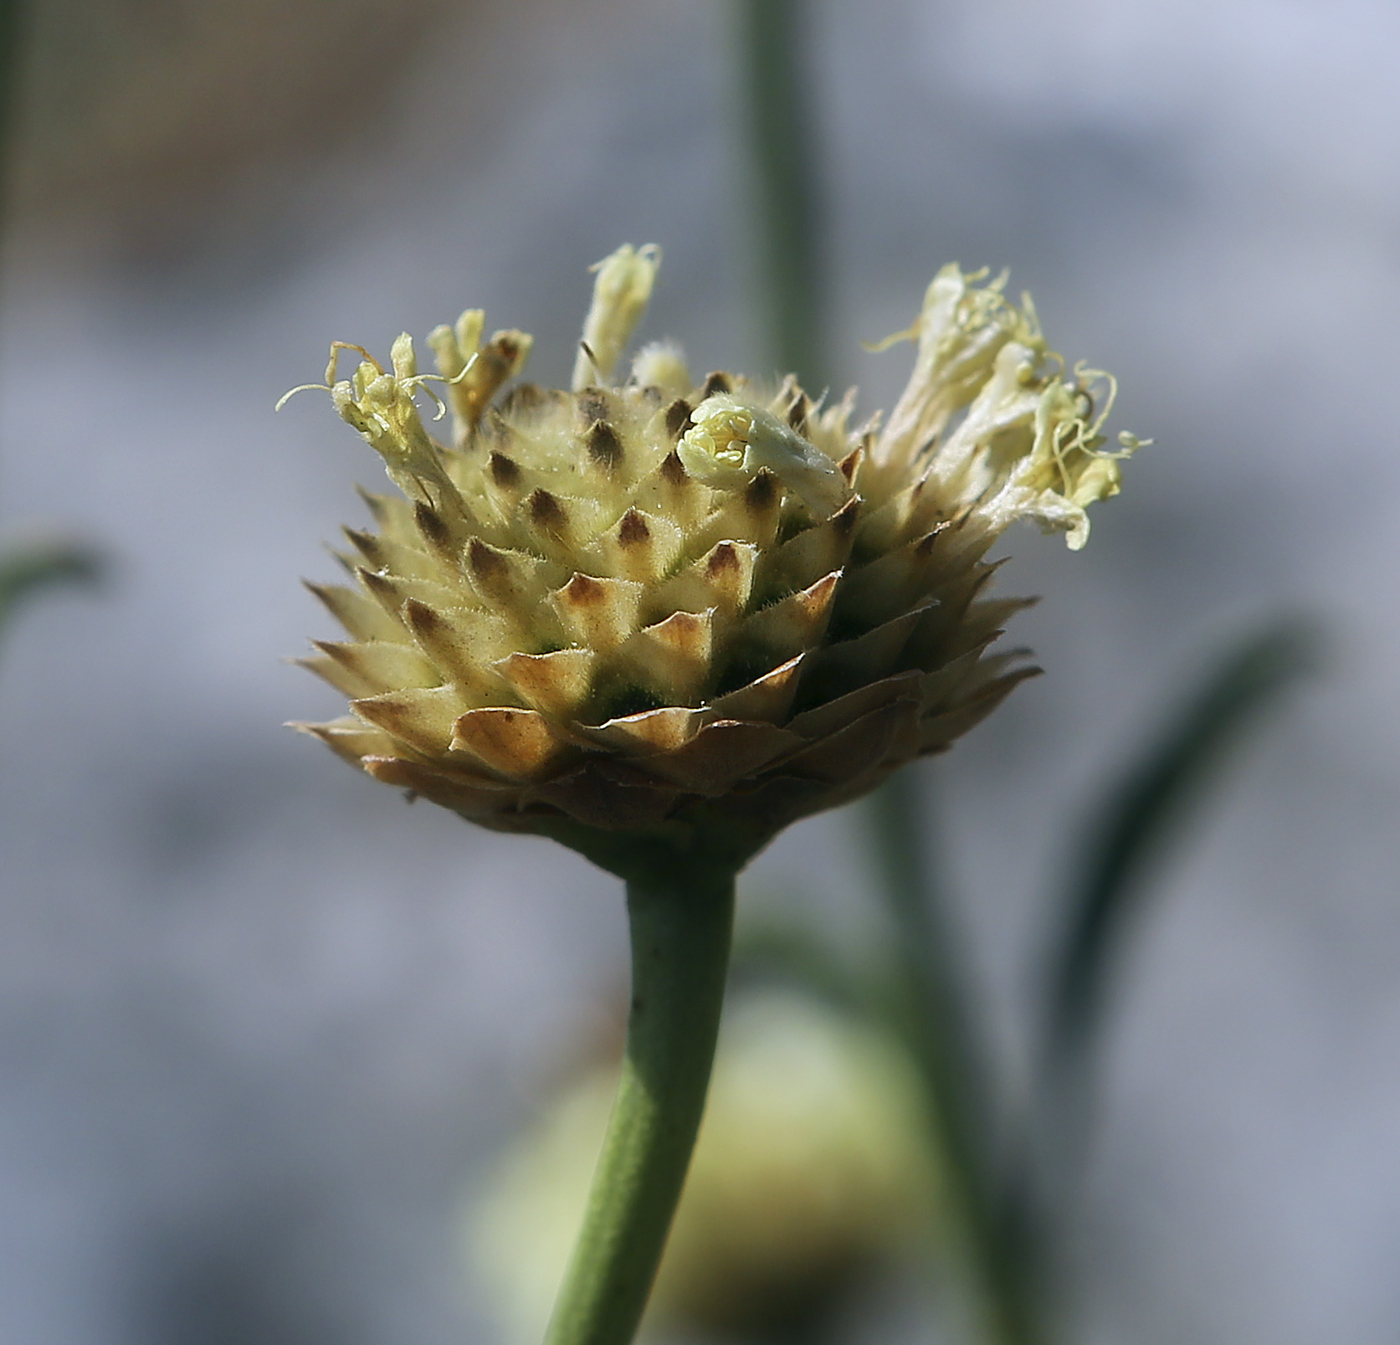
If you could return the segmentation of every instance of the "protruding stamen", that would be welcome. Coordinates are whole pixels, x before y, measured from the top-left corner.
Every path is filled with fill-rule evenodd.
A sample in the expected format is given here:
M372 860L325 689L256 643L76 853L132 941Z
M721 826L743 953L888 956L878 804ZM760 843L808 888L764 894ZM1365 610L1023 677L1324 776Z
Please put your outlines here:
M611 375L649 301L661 253L653 244L637 250L625 244L598 264L592 304L584 325L580 353L574 369L573 386L577 390Z

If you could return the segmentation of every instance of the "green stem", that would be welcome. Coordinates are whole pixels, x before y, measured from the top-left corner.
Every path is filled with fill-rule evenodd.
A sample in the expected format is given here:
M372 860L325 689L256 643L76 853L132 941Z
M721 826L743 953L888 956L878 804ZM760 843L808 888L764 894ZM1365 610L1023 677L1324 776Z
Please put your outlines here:
M10 180L12 173L12 133L18 105L18 89L25 51L27 16L22 0L0 0L0 218L4 215L10 195Z
M768 350L784 372L795 372L814 395L825 387L821 200L816 184L813 123L803 62L805 30L803 0L738 0L747 151L750 165L749 195L755 212Z
M623 1071L578 1242L546 1336L546 1345L628 1345L642 1316L684 1181L703 1109L718 1030L733 924L734 878L732 871L708 869L677 861L662 877L654 872L628 879L627 895L632 951L632 996Z
M937 1147L943 1156L950 1200L963 1231L966 1250L982 1303L988 1336L1000 1345L1030 1345L1043 1337L1033 1299L1031 1232L1023 1193L1001 1178L989 1138L992 1119L985 1046L973 1029L969 992L960 970L957 939L923 844L927 824L917 767L907 767L890 778L872 798L868 807L884 889L897 929L897 963L906 1011L904 1026L928 1096Z

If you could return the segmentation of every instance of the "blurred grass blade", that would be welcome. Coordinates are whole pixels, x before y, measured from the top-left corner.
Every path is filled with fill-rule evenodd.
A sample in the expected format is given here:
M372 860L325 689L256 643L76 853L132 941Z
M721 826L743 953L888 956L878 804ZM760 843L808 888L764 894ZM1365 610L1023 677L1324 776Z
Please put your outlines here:
M1155 743L1129 770L1113 791L1083 846L1082 858L1072 869L1080 876L1068 895L1066 933L1051 974L1046 1066L1057 1071L1081 1052L1096 1025L1110 964L1130 913L1141 902L1151 865L1224 770L1249 729L1301 676L1318 666L1321 640L1314 624L1294 618L1278 621L1252 634L1220 660Z
M905 1021L900 1025L919 1059L947 1156L979 1199L985 1194L988 1160L984 1141L989 1131L981 1053L972 1042L973 1027L963 977L964 964L927 856L921 767L911 764L893 774L872 797L865 810L880 887L894 923L894 953Z
M0 637L6 633L18 607L41 590L58 585L73 583L94 584L102 575L102 560L95 550L80 543L55 541L48 543L36 543L0 556Z
M767 352L782 372L794 372L815 396L825 385L822 209L815 178L815 136L805 66L808 0L736 0L745 131L744 142L750 169L748 192L754 215Z
M969 963L931 861L930 816L924 789L928 768L915 763L896 771L870 799L864 812L874 841L876 866L895 926L895 963L900 993L895 1022L919 1069L927 1097L934 1141L944 1167L949 1202L964 1236L971 1269L981 1296L987 1339L1001 1345L1033 1345L1044 1337L1036 1296L1039 1259L1032 1213L1016 1167L1018 1144L993 1145L996 1122L988 1046L979 1034L966 972Z

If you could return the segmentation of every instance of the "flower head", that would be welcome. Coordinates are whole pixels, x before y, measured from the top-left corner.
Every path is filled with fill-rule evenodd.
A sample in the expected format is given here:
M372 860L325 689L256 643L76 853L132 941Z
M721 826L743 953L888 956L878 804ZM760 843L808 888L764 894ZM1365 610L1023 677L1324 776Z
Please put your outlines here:
M910 758L945 749L1032 671L1019 655L987 652L1020 601L988 599L988 549L1015 518L1029 518L1083 546L1089 504L1116 493L1129 436L1111 453L1102 446L1113 380L1081 366L1070 373L1047 346L1029 301L1011 304L998 281L945 266L930 286L917 322L894 338L917 341L915 372L887 423L851 424L855 400L815 401L790 377L775 388L720 371L694 381L674 346L645 346L623 376L615 372L652 291L659 253L625 246L600 264L570 391L516 383L532 344L517 330L485 335L479 310L429 334L438 375L421 375L410 336L395 340L387 369L360 347L334 346L326 380L336 409L378 451L399 494L366 496L378 530L349 530L351 586L312 588L351 635L347 642L322 642L307 664L352 699L347 718L303 727L378 779L412 790L489 827L561 836L650 833L732 838L736 851L756 848L788 821L861 795ZM450 445L429 435L419 404L430 398L454 426ZM350 378L337 381L337 360L349 350L363 357Z

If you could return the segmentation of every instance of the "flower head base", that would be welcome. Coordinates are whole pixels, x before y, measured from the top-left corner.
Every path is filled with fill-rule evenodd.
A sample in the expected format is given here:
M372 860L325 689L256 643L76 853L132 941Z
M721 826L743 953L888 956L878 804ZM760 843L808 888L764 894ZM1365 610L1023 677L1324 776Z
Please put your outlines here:
M646 346L622 380L613 373L648 300L659 259L655 249L623 248L601 263L570 392L522 383L496 397L529 357L530 337L506 330L483 342L484 316L475 310L429 336L454 428L451 446L430 437L414 398L433 394L406 333L394 342L388 371L359 347L334 346L327 381L335 408L381 455L402 496L366 496L379 531L348 531L353 587L311 587L351 634L306 663L352 699L350 717L304 728L377 778L417 792L489 827L561 836L634 833L727 837L737 853L757 848L787 821L863 794L906 760L946 748L1031 672L1017 654L986 653L1019 601L987 599L988 549L1015 518L1031 518L1081 547L1088 533L1087 505L1117 492L1121 459L1136 443L1106 453L1101 433L1114 388L1108 376L1080 368L1068 376L1043 339L1033 311L950 265L935 278L910 337L919 345L914 375L887 425L850 426L854 399L815 404L791 377L773 389L721 372L695 383L674 347ZM336 381L336 357L347 349L364 356L350 380Z

